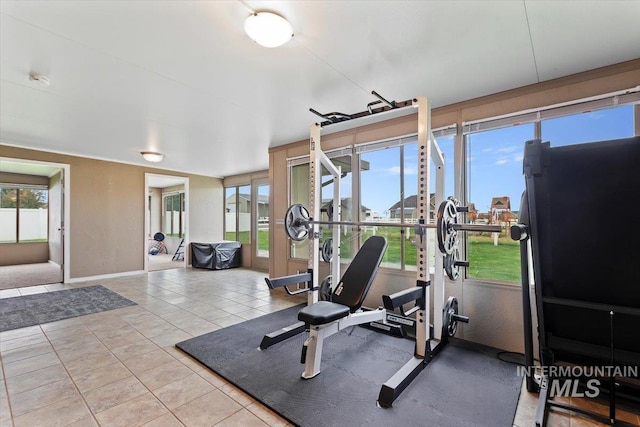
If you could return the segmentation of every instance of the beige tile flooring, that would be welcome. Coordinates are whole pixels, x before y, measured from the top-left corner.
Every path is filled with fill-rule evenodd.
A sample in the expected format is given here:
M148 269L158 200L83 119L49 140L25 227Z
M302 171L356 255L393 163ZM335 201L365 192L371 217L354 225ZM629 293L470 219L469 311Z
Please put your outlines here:
M100 284L136 302L136 306L0 333L1 376L0 381L0 426L178 426L288 426L285 420L173 346L180 341L304 302L304 296L290 297L281 292L267 290L263 273L242 269L220 270L174 269L133 276L68 285L48 285L0 291L0 298ZM523 391L514 423L519 427L532 425L537 395ZM585 419L554 411L548 425L573 427L599 425ZM624 413L625 420L640 425L638 414ZM428 425L427 418L415 425ZM606 411L593 403L595 410Z

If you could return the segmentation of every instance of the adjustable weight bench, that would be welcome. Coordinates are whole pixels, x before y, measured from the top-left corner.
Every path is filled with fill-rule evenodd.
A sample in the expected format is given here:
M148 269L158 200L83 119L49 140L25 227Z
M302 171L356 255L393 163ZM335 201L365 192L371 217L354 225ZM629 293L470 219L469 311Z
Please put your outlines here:
M331 294L331 301L320 301L301 309L298 314L298 320L304 322L310 334L303 344L301 362L305 364L305 370L301 377L308 379L313 377L320 373L320 367L323 343L324 339L346 328L374 321L384 321L386 317L386 310L382 309L367 311L360 311L361 307L374 279L387 247L386 238L379 236L372 236L366 240L346 270L339 283Z

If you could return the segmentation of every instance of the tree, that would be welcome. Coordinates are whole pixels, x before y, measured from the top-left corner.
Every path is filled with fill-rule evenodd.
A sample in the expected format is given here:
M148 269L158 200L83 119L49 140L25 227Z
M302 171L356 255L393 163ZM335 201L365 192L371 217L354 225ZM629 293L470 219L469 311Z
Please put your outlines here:
M1 198L0 205L4 208L16 208L17 192L19 191L20 208L27 209L48 208L48 195L47 190L27 189L3 188L1 190Z

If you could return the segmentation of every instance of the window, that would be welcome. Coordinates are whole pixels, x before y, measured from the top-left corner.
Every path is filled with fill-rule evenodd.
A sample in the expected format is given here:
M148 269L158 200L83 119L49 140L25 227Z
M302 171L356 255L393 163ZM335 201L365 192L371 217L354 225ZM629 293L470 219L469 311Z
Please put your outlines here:
M369 151L369 147L363 147L365 151L360 154L361 167L360 174L360 198L361 202L360 211L361 221L398 223L402 222L404 217L407 221L414 220L415 197L405 197L403 186L402 163L403 147L398 145L398 140L388 142L390 146L380 146L376 151ZM381 266L385 267L398 268L402 267L405 243L403 229L395 227L363 226L361 230L360 240L361 244L369 237L373 235L380 235L385 237L388 245Z
M251 198L250 185L243 186L229 187L225 188L225 240L239 241L244 244L251 244Z
M547 119L541 122L542 136L543 141L550 141L552 146L557 146L629 137L634 136L634 121L633 116L634 105L630 104L622 106L600 110Z
M336 167L340 167L341 172L340 185L340 195L341 221L351 221L355 220L353 211L351 162L352 162L351 148L337 152L326 153ZM321 197L321 216L323 220L330 220L329 215L330 213L333 220L337 220L332 211L334 188L334 181L333 177L323 165L322 170ZM352 258L353 254L354 240L353 228L349 226L340 226L341 237L340 242L340 255L341 261L349 262ZM322 225L321 230L323 238L319 245L323 246L324 240L332 237L332 227L327 225ZM308 205L308 201L304 205Z
M290 205L300 203L307 207L309 203L309 164L307 158L306 163L302 163L293 165L289 168L290 198ZM300 241L291 241L290 250L291 250L290 255L293 258L307 258L309 254L309 249L308 240Z
M20 186L9 184L0 184L0 191L1 196L0 205L0 243L15 243L48 242L48 191L45 187L37 186Z
M343 149L324 153L331 159L335 166L340 167L342 173L340 181L341 205L341 221L350 221L355 220L352 207L352 148ZM290 205L300 203L309 209L309 158L305 157L289 161ZM334 181L332 175L322 166L321 199L321 220L329 220L328 210L333 201ZM349 261L352 257L354 235L351 226L341 226L341 242L340 253L341 261ZM304 240L291 242L291 258L307 259L309 254L308 238ZM332 228L324 224L321 228L322 238L320 244L332 236Z
M269 257L269 191L270 187L267 183L266 185L257 185L257 204L256 227L257 232L256 241L257 239L256 255L260 257Z
M518 219L520 199L525 187L522 171L522 163L524 142L534 138L534 123L508 127L469 134L466 138L468 179L467 186L468 194L467 199L470 212L467 216L467 222L479 224L497 224L503 227L502 233L467 233L467 257L470 265L467 271L467 278L514 282L520 281L519 244L510 238L508 231L511 224L515 224Z
M341 166L341 202L342 220L365 223L360 229L350 226L341 226L341 244L340 253L342 261L349 262L358 247L373 234L386 236L388 248L382 263L383 267L416 271L416 256L415 237L413 227L402 229L395 226L367 226L366 222L413 223L417 221L417 176L418 156L417 135L406 137L370 143L326 153L336 166ZM309 170L308 157L289 160L289 172L290 204L301 203L307 206L309 198ZM455 125L434 132L445 161L445 197L453 195L453 160ZM333 181L329 172L323 169L321 191L321 208L326 209L333 199ZM308 240L291 243L291 257L305 259L309 256ZM352 168L358 168L360 189L352 189ZM353 210L353 200L354 190L359 197L361 209ZM322 240L330 237L333 231L325 225L322 229ZM431 193L435 193L435 172L433 172ZM322 220L328 220L327 211L321 213Z
M164 214L164 232L167 236L183 238L185 234L185 211L184 192L168 194L163 194Z
M465 221L477 224L501 224L503 232L499 233L461 233L461 257L471 263L464 277L478 280L520 283L519 245L508 236L509 226L517 222L520 214L520 200L525 187L522 165L524 142L539 137L555 146L628 137L634 136L634 115L640 101L640 92L606 95L580 103L564 104L461 124L465 138L454 138L459 127L455 125L433 130L445 161L445 184L444 197L458 196L469 208ZM360 210L352 211L349 203L343 203L343 221L409 223L416 220L417 168L418 149L415 135L384 141L374 142L340 150L342 156L351 153L353 167L358 169L360 187L351 189L351 176L343 177L342 199L355 195L360 201ZM401 229L394 227L368 227L364 225L359 233L353 233L351 227L342 227L341 256L347 263L355 247L372 234L383 234L389 242L382 266L408 271L417 269L414 228ZM309 169L308 157L288 160L290 203L308 204ZM307 240L291 244L291 257L306 259L309 255ZM332 198L332 183L323 181L322 199L323 205ZM431 162L430 193L435 194L435 168ZM463 194L455 195L455 176L460 180L458 187ZM435 239L435 230L427 229L428 239ZM455 164L454 147L460 157ZM328 237L331 231L325 230L322 237Z

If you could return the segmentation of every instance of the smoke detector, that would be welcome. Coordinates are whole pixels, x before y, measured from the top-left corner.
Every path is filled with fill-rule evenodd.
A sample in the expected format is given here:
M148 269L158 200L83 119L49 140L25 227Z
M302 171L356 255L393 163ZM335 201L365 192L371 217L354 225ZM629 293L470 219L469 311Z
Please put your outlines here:
M49 79L45 76L38 73L32 72L29 75L29 81L39 86L45 87L50 85L50 83Z

